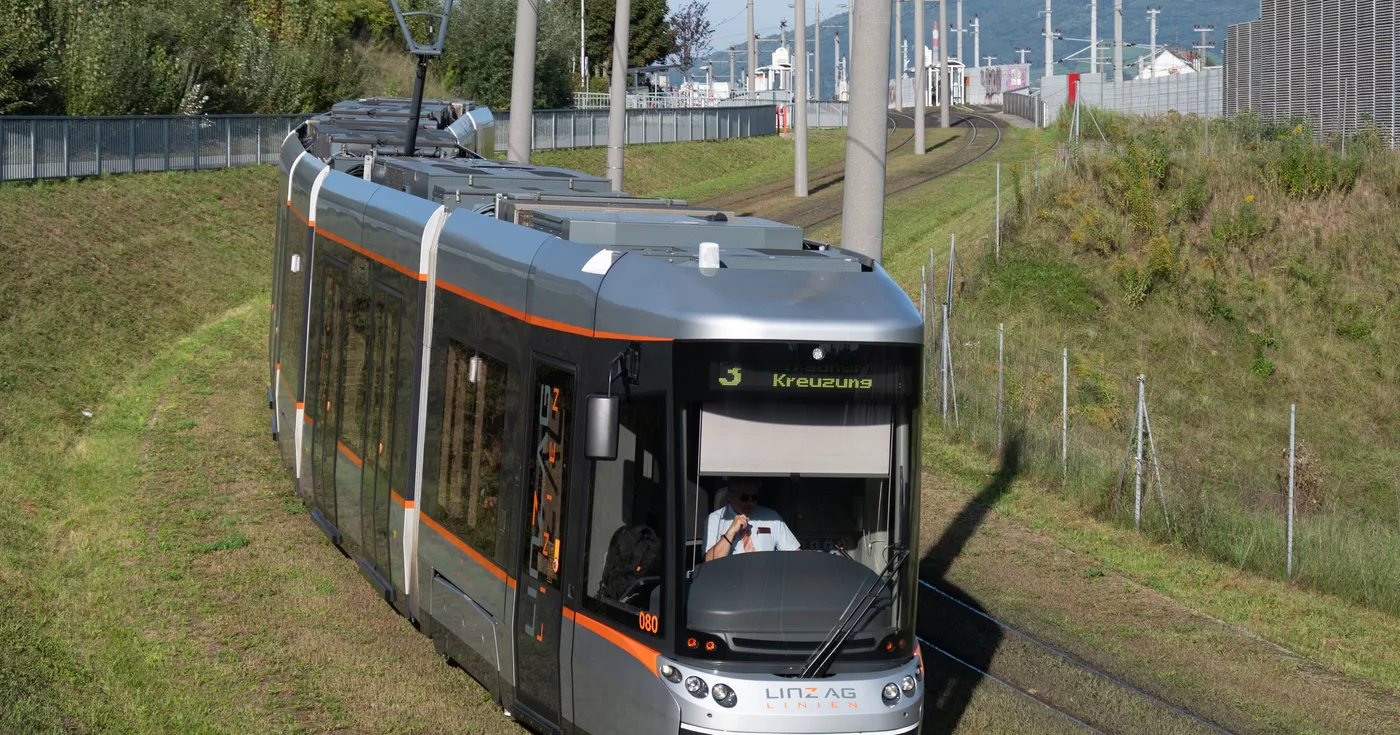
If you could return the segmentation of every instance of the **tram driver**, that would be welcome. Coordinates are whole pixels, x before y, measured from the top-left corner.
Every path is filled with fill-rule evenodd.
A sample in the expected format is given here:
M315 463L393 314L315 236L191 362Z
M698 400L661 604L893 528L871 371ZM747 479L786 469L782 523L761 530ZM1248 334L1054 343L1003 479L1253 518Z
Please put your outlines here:
M728 504L709 515L707 524L705 562L735 554L757 551L798 551L800 544L780 515L774 511L757 503L761 483L757 478L737 478L731 482L728 491Z

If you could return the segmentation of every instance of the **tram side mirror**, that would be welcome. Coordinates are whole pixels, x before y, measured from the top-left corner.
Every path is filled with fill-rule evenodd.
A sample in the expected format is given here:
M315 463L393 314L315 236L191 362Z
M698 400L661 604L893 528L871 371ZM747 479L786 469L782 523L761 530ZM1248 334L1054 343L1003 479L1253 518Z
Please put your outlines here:
M616 396L592 394L586 397L585 455L588 460L615 460L617 456L619 431L620 397Z

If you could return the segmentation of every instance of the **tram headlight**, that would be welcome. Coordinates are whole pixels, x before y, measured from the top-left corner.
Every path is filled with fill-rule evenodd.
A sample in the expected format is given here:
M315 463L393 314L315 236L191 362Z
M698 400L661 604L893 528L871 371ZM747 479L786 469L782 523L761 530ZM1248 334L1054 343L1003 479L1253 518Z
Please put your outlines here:
M916 681L914 676L910 675L905 675L901 681L901 688L905 696L913 696L916 689Z
M713 687L712 695L714 700L723 707L730 708L734 707L737 702L737 696L733 689L726 684L720 683Z
M825 358L825 354L821 347L815 347L812 352L812 357L816 360L820 361Z
M668 664L663 664L660 668L660 673L664 678L673 683L680 683L682 679L680 672L675 667Z
M708 686L704 680L696 676L690 676L685 679L684 685L688 693L697 698L704 698L708 693Z
M885 703L891 705L897 702L900 697L900 689L894 682L885 684L882 690L882 698Z

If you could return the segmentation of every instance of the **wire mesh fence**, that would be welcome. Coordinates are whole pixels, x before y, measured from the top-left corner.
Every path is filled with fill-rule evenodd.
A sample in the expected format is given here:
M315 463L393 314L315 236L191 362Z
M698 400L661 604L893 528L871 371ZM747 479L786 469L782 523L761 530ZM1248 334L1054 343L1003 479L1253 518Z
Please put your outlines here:
M306 117L302 115L220 115L212 116L36 117L0 117L0 181L91 176L107 173L123 173L147 171L192 170L274 162L281 140Z
M916 297L926 317L925 415L948 439L969 445L994 458L1014 439L1021 468L1100 516L1131 527L1139 514L1142 533L1162 541L1180 544L1237 567L1268 576L1288 578L1386 610L1400 610L1400 468L1371 466L1364 470L1333 470L1355 458L1322 455L1346 449L1311 433L1322 431L1324 406L1297 406L1297 437L1290 436L1290 398L1257 394L1235 408L1211 403L1193 381L1200 377L1176 374L1150 364L1129 367L1107 355L1111 349L1030 310L1007 311L989 299L963 299L968 290L987 287L989 270L1006 267L1013 241L1003 238L1001 262L990 251L996 232L1007 227L999 218L966 238L985 242L987 253L969 257L931 250ZM1058 145L1003 170L1001 199L1011 217L1024 196L1032 212L1093 146ZM1141 463L1135 447L1139 375L1144 375L1144 401L1149 418ZM1337 489L1344 485L1372 487L1365 500L1343 499Z

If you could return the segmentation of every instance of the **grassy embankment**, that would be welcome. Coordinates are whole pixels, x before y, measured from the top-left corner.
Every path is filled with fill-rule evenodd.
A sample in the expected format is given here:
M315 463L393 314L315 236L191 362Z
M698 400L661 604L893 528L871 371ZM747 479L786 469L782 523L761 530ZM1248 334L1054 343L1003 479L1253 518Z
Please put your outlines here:
M1091 156L1068 174L1053 172L1047 151L1064 137L1057 131L1011 131L998 154L937 184L900 194L887 201L885 266L917 298L920 267L934 249L941 294L950 233L958 233L960 263L953 331L962 430L943 430L933 407L924 458L953 493L973 494L994 470L997 323L1006 323L1008 424L1021 432L1024 474L998 503L997 511L1046 533L1092 565L1085 574L1115 574L1160 592L1208 616L1244 627L1326 666L1400 691L1400 653L1385 643L1400 633L1395 611L1396 546L1384 523L1395 524L1394 448L1394 361L1393 295L1397 282L1383 260L1397 252L1393 212L1399 194L1395 155L1372 151L1362 156L1354 188L1312 198L1286 193L1271 162L1325 173L1324 154L1264 140L1247 141L1213 123L1213 157L1199 161L1200 122L1182 121L1148 132L1170 161L1168 179L1148 198L1164 230L1194 181L1207 180L1205 203L1182 246L1180 223L1167 230L1176 275L1153 283L1144 296L1127 286L1140 284L1155 239L1132 231L1128 215L1110 202L1133 187L1103 174L1116 165L1132 165L1132 157ZM1135 407L1135 374L1147 371L1151 416L1176 532L1175 543L1127 532L1132 520L1105 508L1105 496L1116 482ZM1200 466L1253 471L1255 487L1274 492L1286 476L1288 402L1300 403L1301 460L1311 458L1299 529L1296 582L1280 582L1283 532L1276 504L1261 510L1234 492L1246 479L1213 485ZM1070 347L1070 489L1059 480L1060 346ZM1012 216L1002 240L1003 265L993 263L994 166L1003 161L1003 208ZM1086 221L1122 235L1106 253L1086 252L1080 244ZM1237 238L1246 204L1266 223L1247 248ZM1112 649L1115 629L1081 629L1065 626ZM1267 379L1255 371L1259 348L1276 369ZM839 224L831 223L810 236L839 241ZM1040 161L1040 194L1031 193L1036 150ZM1230 311L1210 313L1210 288ZM1025 591L1006 590L1007 602L1025 604Z
M1008 411L1027 432L1031 458L1046 475L1059 475L1060 346L1071 350L1069 491L1088 507L1120 518L1131 514L1130 490L1111 508L1136 402L1136 373L1146 373L1154 441L1160 454L1174 541L1241 568L1283 576L1289 404L1298 404L1296 581L1393 614L1400 611L1400 451L1395 448L1400 400L1394 356L1400 340L1394 321L1400 287L1393 265L1400 239L1394 212L1400 201L1400 157L1366 140L1353 140L1349 151L1314 146L1306 132L1245 119L1212 127L1212 156L1200 156L1200 123L1182 120L1147 123L1102 119L1112 144L1083 150L1065 171L1045 172L1037 193L1024 167L1010 172L1004 197L1010 210L1000 266L984 256L967 263L966 297L954 329L974 346L958 350L971 429L963 434L985 444L994 441L995 324L1007 323ZM1166 539L1155 496L1146 522Z

